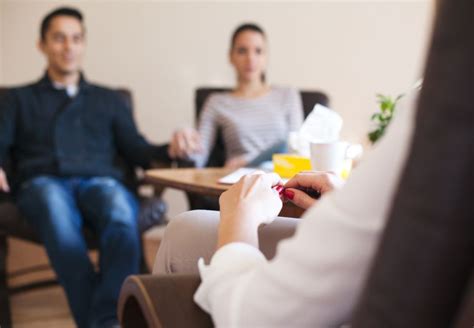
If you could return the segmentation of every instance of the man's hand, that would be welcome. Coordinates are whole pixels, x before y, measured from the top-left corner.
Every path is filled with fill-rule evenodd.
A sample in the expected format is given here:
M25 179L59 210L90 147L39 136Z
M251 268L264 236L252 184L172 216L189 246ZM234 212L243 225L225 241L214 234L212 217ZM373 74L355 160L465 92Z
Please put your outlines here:
M322 195L327 192L341 187L345 184L343 180L333 173L320 171L306 171L298 174L288 181L285 185L286 191L285 189L284 197L302 209L307 209L313 205L316 201L316 200L303 191L305 189L312 189L318 192Z
M0 170L0 191L7 192L11 191L10 190L10 189L5 172L4 171L1 167Z
M168 149L168 155L174 159L178 158L185 159L189 158L190 155L201 152L202 150L199 133L195 129L191 128L184 128L174 132L170 143Z

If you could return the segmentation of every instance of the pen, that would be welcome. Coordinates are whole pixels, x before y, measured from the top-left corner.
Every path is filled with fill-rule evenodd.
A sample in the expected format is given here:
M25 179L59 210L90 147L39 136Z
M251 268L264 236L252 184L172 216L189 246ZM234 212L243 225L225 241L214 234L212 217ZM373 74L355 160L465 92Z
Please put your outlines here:
M315 190L311 188L306 188L300 187L302 188L295 188L302 191L312 198L315 199L319 199L321 196L321 192L317 190Z
M312 189L313 188L305 188L302 187L298 188L294 188L302 191L312 198L317 199L318 199L322 196L321 195L320 191ZM286 188L282 185L276 185L272 187L275 191L277 191L280 197L284 197L284 192Z

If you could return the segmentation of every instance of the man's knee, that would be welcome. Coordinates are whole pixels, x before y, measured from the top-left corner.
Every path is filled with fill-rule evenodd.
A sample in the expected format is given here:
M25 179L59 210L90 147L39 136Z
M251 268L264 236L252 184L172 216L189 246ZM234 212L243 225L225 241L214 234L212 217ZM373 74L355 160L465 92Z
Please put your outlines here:
M120 200L119 198L122 197L126 190L118 181L112 178L106 177L96 177L91 179L86 182L82 192L86 195L87 198L96 199L104 201L112 202L116 202Z
M44 207L52 209L61 209L67 206L67 193L59 180L53 177L45 176L39 176L23 183L18 194L18 204L20 209L33 208L40 206L40 208L44 208Z
M63 192L63 189L60 183L56 178L48 176L38 176L27 181L22 184L20 190L21 193L26 192L33 195L40 195L45 197L54 196L58 194Z
M100 216L107 216L110 220L115 221L120 224L130 225L135 226L138 207L137 201L135 198L124 186L114 179L105 177L98 177L90 180L83 191L83 201L90 210L97 211Z

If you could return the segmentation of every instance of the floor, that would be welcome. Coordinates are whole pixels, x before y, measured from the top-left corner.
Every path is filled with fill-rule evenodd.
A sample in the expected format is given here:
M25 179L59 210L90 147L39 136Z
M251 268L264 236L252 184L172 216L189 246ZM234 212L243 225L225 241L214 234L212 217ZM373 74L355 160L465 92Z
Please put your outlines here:
M11 298L12 307L13 325L14 328L73 328L75 327L67 305L65 296L62 289L57 286L17 294ZM13 239L9 239L9 251L8 266L10 274L34 265L40 268L48 265L47 257L43 248L33 244L19 240ZM163 232L163 228L156 228L147 232L145 236L145 257L150 268L152 264ZM34 280L39 278L54 277L54 273L48 268L23 276L14 276L9 279L9 285L15 285ZM96 259L98 254L91 252L91 258Z

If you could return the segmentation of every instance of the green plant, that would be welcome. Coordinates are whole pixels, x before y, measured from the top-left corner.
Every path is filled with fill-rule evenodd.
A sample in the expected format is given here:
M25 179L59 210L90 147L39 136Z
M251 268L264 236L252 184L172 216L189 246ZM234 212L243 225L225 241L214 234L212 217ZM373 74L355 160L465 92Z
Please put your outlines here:
M371 121L373 121L376 126L374 130L368 133L368 137L371 142L374 143L378 140L384 135L386 127L388 126L395 112L396 105L399 100L405 95L403 94L399 95L393 99L391 96L385 96L377 93L377 101L379 104L379 111L375 113L371 116Z

